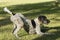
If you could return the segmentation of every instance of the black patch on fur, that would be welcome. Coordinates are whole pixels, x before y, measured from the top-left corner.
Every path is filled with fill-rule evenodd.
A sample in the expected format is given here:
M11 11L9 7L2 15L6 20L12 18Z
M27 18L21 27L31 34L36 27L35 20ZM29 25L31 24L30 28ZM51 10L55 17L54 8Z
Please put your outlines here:
M14 15L15 15L15 13L11 13Z
M29 25L27 23L23 25L25 26L23 27L26 32L29 33Z
M34 28L36 28L36 24L34 20L31 20L31 22Z
M26 32L29 33L29 26L27 22L21 17L20 17L23 21L24 22L24 26L23 27Z

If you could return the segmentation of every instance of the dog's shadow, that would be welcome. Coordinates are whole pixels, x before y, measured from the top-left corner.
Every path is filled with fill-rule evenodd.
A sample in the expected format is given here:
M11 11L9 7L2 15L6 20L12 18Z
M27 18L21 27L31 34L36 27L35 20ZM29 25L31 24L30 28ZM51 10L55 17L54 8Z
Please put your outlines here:
M55 40L59 38L60 37L60 33L59 29L60 31L60 26L56 27L49 27L51 28L47 27L44 27L40 30L43 32L45 32L52 29L56 29L58 31L53 32L53 34L45 35L40 36L32 40Z
M54 27L48 27L42 26L41 28L41 32L43 32L43 33L48 31L52 29L56 29L59 30L60 28L60 26Z

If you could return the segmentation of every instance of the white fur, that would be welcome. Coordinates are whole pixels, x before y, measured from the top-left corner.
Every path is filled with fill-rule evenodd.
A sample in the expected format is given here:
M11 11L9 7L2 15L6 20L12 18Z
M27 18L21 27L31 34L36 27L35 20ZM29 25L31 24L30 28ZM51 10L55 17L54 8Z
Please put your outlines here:
M8 14L12 14L12 12L11 11L7 9L7 6L6 8L5 6L4 11L10 13Z

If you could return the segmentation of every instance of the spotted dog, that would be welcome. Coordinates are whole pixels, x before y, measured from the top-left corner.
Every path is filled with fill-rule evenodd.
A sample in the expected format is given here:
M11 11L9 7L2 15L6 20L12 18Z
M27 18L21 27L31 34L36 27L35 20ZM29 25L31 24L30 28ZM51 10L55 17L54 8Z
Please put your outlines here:
M12 15L11 16L10 18L14 25L14 28L12 33L18 38L20 37L17 35L17 32L22 28L24 28L25 31L30 34L35 34L35 33L40 35L47 34L49 33L45 33L41 32L41 27L40 29L42 23L43 24L49 24L50 23L50 19L49 21L46 16L40 16L36 18L31 20L26 18L25 16L20 13L14 13L9 10L5 7L4 10L6 12Z

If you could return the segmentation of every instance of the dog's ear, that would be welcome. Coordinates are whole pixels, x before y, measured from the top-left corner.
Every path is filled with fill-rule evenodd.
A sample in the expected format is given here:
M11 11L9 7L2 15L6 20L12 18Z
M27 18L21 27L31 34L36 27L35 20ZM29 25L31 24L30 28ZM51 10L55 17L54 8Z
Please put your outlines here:
M39 16L38 19L40 21L46 20L48 18L45 16Z

